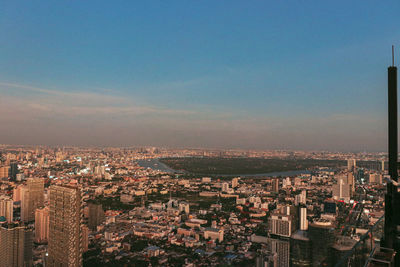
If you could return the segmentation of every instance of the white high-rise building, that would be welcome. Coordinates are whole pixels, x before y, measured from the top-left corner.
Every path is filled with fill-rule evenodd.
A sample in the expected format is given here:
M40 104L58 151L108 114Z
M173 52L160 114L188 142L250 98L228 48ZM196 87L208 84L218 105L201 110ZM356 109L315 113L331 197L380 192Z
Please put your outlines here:
M272 214L268 220L268 228L270 233L274 235L277 235L285 237L290 237L293 232L295 229L293 226L292 220L292 216L290 215Z
M301 207L300 210L300 230L306 231L307 229L308 231L308 227L307 212L307 208L305 207Z

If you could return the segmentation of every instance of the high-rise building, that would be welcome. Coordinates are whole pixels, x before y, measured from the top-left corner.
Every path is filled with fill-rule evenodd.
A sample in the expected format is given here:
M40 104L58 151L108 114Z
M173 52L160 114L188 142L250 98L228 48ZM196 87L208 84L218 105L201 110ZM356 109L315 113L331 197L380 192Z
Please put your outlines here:
M180 202L178 207L180 212L186 212L184 213L189 214L190 210L190 204L186 202Z
M16 176L18 173L18 164L15 162L11 162L10 164L9 175L10 179L14 181L16 180Z
M233 178L232 181L232 188L236 188L238 185L238 178Z
M40 178L28 178L26 186L22 187L21 192L21 220L25 222L29 222L35 220L35 210L38 208L43 207L44 203L44 180Z
M16 176L16 181L20 181L24 180L25 176L24 173L18 173Z
M282 267L289 267L290 265L290 245L289 240L285 239L280 239L270 238L268 243L269 249L272 253L277 253L277 266Z
M223 184L222 182L222 191L224 192L228 192L229 188L229 183L224 182Z
M312 249L311 242L309 238L308 233L307 231L306 231L299 230L292 234L292 235L290 239L290 257L291 265L289 266L296 267L311 267L312 265Z
M357 181L361 183L361 182L365 181L365 178L364 169L360 168L362 169L358 169L357 174Z
M355 170L356 166L356 159L348 159L347 164L347 169L350 171Z
M308 230L308 226L307 213L307 208L305 207L300 207L300 225L299 229L303 231L304 231Z
M14 266L19 267L32 266L33 264L32 259L33 239L33 234L32 229L11 224L9 224L4 227L0 227L0 267L7 267Z
M8 166L2 166L4 167L0 167L0 179L3 178L8 178L9 176L9 171L10 167Z
M371 173L369 176L369 183L382 184L382 175L379 173Z
M104 222L105 218L104 212L101 204L99 204L89 203L88 208L88 227L92 230L96 230L97 226Z
M324 205L323 212L329 214L336 214L337 212L337 206L335 201L330 200L326 200L324 203Z
M268 227L270 234L277 235L277 236L290 237L295 228L292 222L292 216L290 215L272 214L268 220Z
M0 198L0 216L4 216L7 222L10 223L13 221L13 200L7 197L4 197L4 196Z
M275 253L267 250L263 250L258 252L258 254L259 254L256 259L256 267L279 267L278 264L278 256L276 252Z
M355 244L357 243L357 241L347 236L339 236L334 244L329 249L329 256L328 260L330 265L333 266L341 259L353 249ZM349 265L346 264L346 266L364 266L365 262L365 259L361 258L362 259L356 259L361 257L350 257L352 262L350 262L350 258L349 261ZM353 262L358 260L360 262Z
M50 187L50 215L49 230L48 253L48 266L54 267L62 266L75 267L82 266L82 231L81 224L82 216L81 195L80 188L73 186L56 186L54 185Z
M292 183L291 185L291 180L288 176L287 178L283 179L282 184L282 188L287 188L291 187Z
M295 196L295 204L296 206L300 204L306 204L306 190L303 190L301 193Z
M339 179L338 183L335 185L333 187L332 191L333 199L338 200L349 201L350 199L351 186L343 181L343 179Z
M351 192L350 193L351 196L352 194L355 190L355 180L353 172L348 172L347 175L347 184L349 184Z
M400 196L397 186L394 185L394 182L398 182L398 127L397 86L397 68L394 64L394 48L392 45L392 65L388 69L388 154L389 158L388 171L390 178L393 182L387 183L387 190L385 196L385 220L383 245L387 248L395 249L397 265L399 264L400 244L399 236L400 216L399 210Z
M21 201L21 191L23 187L23 185L19 185L13 189L13 201L16 202Z
M89 240L88 236L89 234L89 230L87 226L83 224L81 227L82 235L82 252L84 252L88 251Z
M309 224L309 236L312 246L312 256L313 266L321 266L322 262L323 262L327 259L330 246L332 246L335 240L334 231L334 227L331 221L323 219L318 219Z
M279 191L279 178L274 178L272 181L272 192L274 192L278 193Z
M49 233L49 208L47 207L43 207L45 208L37 209L35 212L35 242L39 243L46 242L48 241Z

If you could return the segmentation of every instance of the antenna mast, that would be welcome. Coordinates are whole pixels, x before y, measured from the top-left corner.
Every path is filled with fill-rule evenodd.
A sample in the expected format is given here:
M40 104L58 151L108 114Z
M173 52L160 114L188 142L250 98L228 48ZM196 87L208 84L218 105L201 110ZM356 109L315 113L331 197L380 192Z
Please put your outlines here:
M392 45L392 66L394 66L394 45Z

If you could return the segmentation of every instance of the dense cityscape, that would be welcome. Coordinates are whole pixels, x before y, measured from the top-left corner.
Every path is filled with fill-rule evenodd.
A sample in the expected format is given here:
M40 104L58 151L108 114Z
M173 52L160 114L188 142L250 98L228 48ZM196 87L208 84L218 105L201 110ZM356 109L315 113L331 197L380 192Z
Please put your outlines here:
M400 0L370 1L310 1L172 0L122 1L0 0L0 267L228 267L400 267L400 204L398 108L398 75L400 23Z
M387 162L384 153L351 153L284 151L211 150L199 149L129 148L38 147L2 145L1 150L1 164L0 171L1 185L0 214L1 266L137 266L333 266L380 222L384 213L385 180L387 176ZM333 168L318 165L308 169L245 176L217 175L203 176L181 170L175 171L160 161L170 158L186 160L205 159L242 159L251 160L270 159L325 160L345 163ZM376 243L382 235L382 230L372 237ZM353 256L352 261L366 261L365 255L359 258Z

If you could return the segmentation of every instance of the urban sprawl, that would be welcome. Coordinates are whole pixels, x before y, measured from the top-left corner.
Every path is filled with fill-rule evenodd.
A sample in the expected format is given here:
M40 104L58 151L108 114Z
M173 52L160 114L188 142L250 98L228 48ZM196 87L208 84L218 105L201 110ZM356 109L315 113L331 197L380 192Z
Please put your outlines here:
M0 145L0 266L237 266L335 266L346 253L353 250L353 261L365 262L364 255L357 256L354 250L373 245L382 237L385 184L388 178L385 153L350 153L328 152L226 150L198 149L132 148L54 147ZM315 159L344 161L345 165L335 168L320 166L290 174L284 172L271 175L202 175L181 170L173 171L158 159L179 158L205 158ZM151 168L142 163L152 163ZM365 161L372 164L357 164Z

